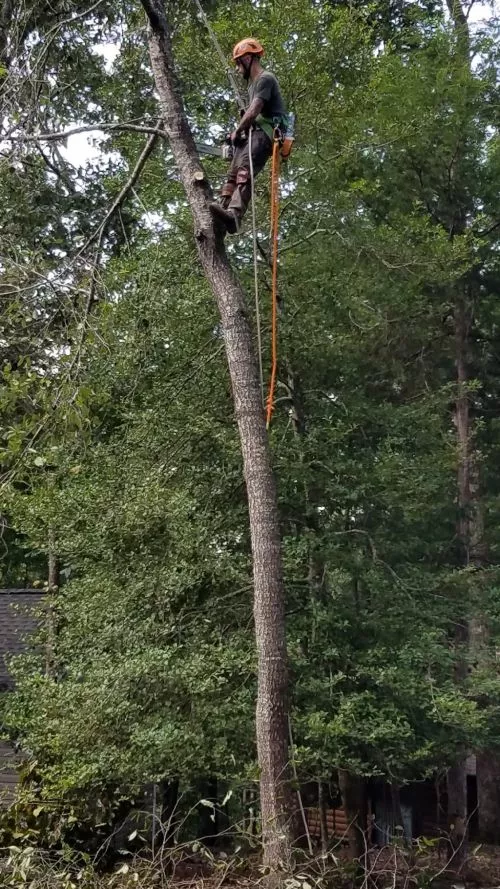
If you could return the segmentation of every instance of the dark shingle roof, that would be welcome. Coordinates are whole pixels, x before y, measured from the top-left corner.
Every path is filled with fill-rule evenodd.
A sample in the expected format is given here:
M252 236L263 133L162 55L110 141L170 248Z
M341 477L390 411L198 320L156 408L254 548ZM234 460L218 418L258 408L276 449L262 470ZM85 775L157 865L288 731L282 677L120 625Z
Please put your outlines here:
M43 591L35 590L24 590L0 590L0 691L12 688L13 682L8 670L6 662L11 656L19 653L25 648L24 639L35 629L37 616L33 613L37 608L44 595Z

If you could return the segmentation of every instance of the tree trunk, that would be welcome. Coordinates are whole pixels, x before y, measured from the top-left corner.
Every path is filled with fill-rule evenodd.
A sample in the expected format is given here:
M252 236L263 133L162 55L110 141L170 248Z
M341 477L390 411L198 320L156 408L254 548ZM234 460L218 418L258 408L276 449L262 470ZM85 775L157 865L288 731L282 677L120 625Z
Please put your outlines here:
M198 817L197 838L203 842L207 847L213 847L216 843L219 830L218 791L218 783L216 778L206 778L198 781L196 791L199 797L198 808ZM210 806L206 805L200 801L205 800L213 805Z
M318 803L320 826L321 848L323 852L327 851L329 843L327 816L327 811L323 781L319 780L318 783Z
M394 822L395 833L395 837L400 838L406 843L407 839L405 834L403 814L402 812L401 801L400 788L398 784L394 782L390 782L390 786L392 810L392 814ZM411 837L409 839L411 843Z
M496 750L481 750L476 753L477 802L478 816L478 837L481 842L496 844L500 843L500 753ZM498 668L491 650L490 630L485 612L474 617L470 624L470 639L471 659L475 669L479 669L481 673L493 675L498 674ZM482 539L479 535L475 547L474 564L479 567L485 560L485 555ZM482 529L481 521L478 527Z
M496 844L500 843L500 753L496 750L482 750L476 753L477 806L478 812L478 837L481 842ZM487 549L484 538L484 519L479 487L479 476L477 464L472 463L470 477L471 515L470 540L470 563L478 570L485 567L487 563ZM480 608L480 613L474 615L469 627L471 660L474 667L484 674L488 672L492 675L499 674L495 655L492 651L487 611Z
M450 861L455 868L459 869L465 861L467 852L467 780L465 759L448 769L447 780L448 804L448 825L450 844Z
M48 556L48 591L53 592L58 589L60 581L60 568L59 561L52 544L51 543Z
M458 488L457 504L458 508L458 520L457 527L459 547L459 555L458 559L460 566L468 567L470 559L471 528L470 523L471 494L470 487L470 463L471 459L470 446L471 442L470 425L469 395L467 391L467 385L469 381L468 366L469 336L471 320L466 295L461 295L456 304L454 317L455 323L456 364L458 391L455 408L455 421L457 434L458 454L457 482Z
M464 568L470 564L471 554L472 505L471 492L471 471L474 461L474 455L471 444L471 428L469 395L467 388L469 381L469 366L470 332L472 321L472 302L470 289L464 281L463 290L456 295L454 311L456 377L458 390L455 407L455 417L458 451L457 484L457 534L459 550L457 561L458 566ZM468 827L466 753L463 759L449 769L447 777L449 834L452 848L451 853L454 867L460 867L466 860ZM446 226L450 239L466 231L468 208L455 189L455 182L460 174L460 165L466 154L467 146L465 141L459 140L450 169L450 193L452 197L450 211ZM456 39L455 60L457 64L457 77L470 73L470 37L467 17L461 0L446 0L453 25ZM456 652L455 683L462 686L468 675L469 616L461 605L455 618L455 646Z
M287 870L291 861L291 796L289 787L287 690L288 686L281 539L276 490L262 404L258 369L243 292L230 266L222 237L214 228L208 205L212 195L199 159L183 105L173 60L169 25L162 0L141 0L149 21L149 49L153 73L167 136L193 214L199 259L217 302L223 330L237 422L240 436L248 501L254 578L254 614L258 664L258 688L256 718L257 749L259 763L264 862L272 871Z
M347 835L350 860L362 862L364 858L366 849L367 811L366 801L365 784L364 780L358 776L354 775L343 769L338 769L339 786L346 815L348 827Z
M46 613L46 619L47 635L45 657L46 655L46 663L45 672L47 677L53 676L54 672L55 656L55 617L53 608L49 598L49 602ZM54 538L53 530L49 528L48 562L47 566L48 572L48 577L47 581L48 593L52 595L58 590L60 582L60 565L56 550L56 546Z
M463 294L457 300L454 313L455 327L456 366L458 390L455 408L455 422L457 434L458 454L457 481L457 536L459 549L457 561L460 567L468 567L470 558L470 512L471 508L470 483L471 454L470 449L471 432L470 423L469 395L467 391L470 318L467 295ZM466 754L463 759L450 768L447 775L448 809L448 827L451 846L450 854L454 867L459 867L464 863L467 852L467 797ZM469 630L467 617L459 612L455 618L454 640L456 652L455 682L461 686L467 678L467 651L469 639Z
M476 755L477 779L478 809L479 840L483 842L496 845L500 844L500 754L488 751L479 753Z
M158 846L158 840L161 839L161 845L168 847L174 843L176 830L181 820L180 813L178 812L179 790L179 780L175 778L173 779L165 779L159 782L158 788L160 807L160 823L154 825L155 845Z

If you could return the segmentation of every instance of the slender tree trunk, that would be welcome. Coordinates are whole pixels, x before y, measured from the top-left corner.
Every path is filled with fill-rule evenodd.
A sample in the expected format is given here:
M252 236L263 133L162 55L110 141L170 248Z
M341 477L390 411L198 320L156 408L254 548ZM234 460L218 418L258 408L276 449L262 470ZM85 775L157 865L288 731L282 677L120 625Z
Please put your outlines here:
M177 827L180 820L180 816L176 814L178 806L179 796L179 780L175 778L161 781L158 788L159 792L161 811L161 823L154 826L154 832L156 836L156 846L160 838L162 845L169 846L173 844Z
M471 527L470 523L471 505L470 486L471 450L470 408L467 387L469 380L468 362L470 326L472 320L470 292L465 285L457 297L454 310L456 367L458 390L455 408L458 452L457 489L457 505L458 509L457 532L459 547L458 563L460 567L467 567L470 561ZM448 806L448 821L454 867L459 867L465 862L467 851L467 782L466 755L450 769L447 776ZM447 0L448 9L453 23L456 40L455 58L459 76L470 71L470 37L467 18L461 0ZM454 158L450 165L450 178L451 192L457 195L452 198L447 228L451 239L457 234L463 234L466 229L467 209L458 197L459 191L455 191L455 183L460 175L460 165L466 153L466 143L459 139ZM455 639L456 655L455 680L458 685L462 685L467 676L467 651L469 638L468 615L458 613L455 620Z
M484 749L476 752L477 807L478 811L478 838L482 843L500 844L500 751L493 749ZM470 623L470 639L471 659L474 666L483 674L498 675L498 668L491 650L490 631L485 610L480 614L476 615ZM484 545L480 532L482 528L482 515L479 519L476 529L478 533L474 547L474 564L478 567L484 563L485 556Z
M217 836L219 832L219 812L217 807L218 799L218 783L216 778L205 778L198 782L197 787L197 793L200 800L206 800L212 804L213 808L200 803L198 806L198 820L197 837L207 846L214 846L217 840Z
M464 759L448 770L447 779L448 805L448 829L451 846L450 855L454 868L459 868L464 863L467 852L467 775Z
M349 858L353 861L363 862L366 846L367 814L365 783L361 777L354 775L343 769L338 769L338 775L339 785L348 825Z
M198 156L186 116L174 67L169 26L162 0L141 0L149 22L149 48L152 68L166 132L194 218L196 242L200 261L219 308L232 387L236 417L240 436L248 501L254 578L254 613L258 663L258 689L256 719L257 749L259 763L264 862L273 872L289 868L291 861L291 797L289 785L287 690L288 685L281 541L277 496L261 398L258 369L243 291L232 270L225 251L223 239L214 228L208 205L211 192Z
M496 750L481 750L476 753L477 800L478 816L478 837L482 843L500 844L500 752ZM487 549L484 537L484 518L479 483L479 473L477 463L471 463L469 486L471 499L470 541L470 562L478 571L487 564ZM486 609L479 606L479 611L470 622L469 632L471 661L482 673L499 674L496 659L491 650L490 630Z
M478 811L479 839L483 842L498 845L500 844L500 756L497 752L487 751L482 751L476 755L477 779Z
M242 800L245 814L244 819L245 828L250 836L254 837L257 833L257 823L256 804L257 796L256 791L252 788L243 790L243 798Z
M49 528L48 563L47 565L48 573L47 583L49 596L49 602L46 614L47 628L46 655L46 676L52 676L54 672L55 648L55 617L53 608L50 599L58 590L60 581L60 563L56 551L56 547L53 530Z
M394 821L395 831L396 831L395 835L406 841L406 837L404 831L404 822L401 804L400 788L398 784L392 781L390 783L392 811Z
M481 750L476 753L477 800L478 816L478 837L482 843L500 844L500 753L496 750ZM498 674L498 668L491 650L490 630L486 610L480 606L479 611L470 622L469 632L471 660L475 668L484 673L489 672L493 675ZM471 509L470 547L470 562L478 570L485 566L487 558L487 551L484 539L484 519L479 487L478 466L472 463L470 477Z
M318 803L320 826L321 848L323 852L327 851L329 843L326 802L323 782L319 779L318 784Z
M471 497L470 484L471 454L471 440L469 398L467 387L469 381L468 364L469 336L471 319L466 296L460 295L455 310L455 328L456 364L458 391L455 408L455 420L457 433L458 455L457 481L458 487L457 505L458 509L458 522L457 526L459 549L459 564L464 567L469 566L471 535L470 519Z
M53 592L58 589L60 581L60 567L58 558L54 548L53 540L51 534L51 540L48 557L48 588L49 592Z
M455 407L455 422L457 434L458 456L457 479L457 510L458 565L462 567L468 567L470 556L470 517L471 499L470 495L471 441L469 394L466 388L469 380L468 365L470 318L468 294L464 293L460 295L456 302L454 318L455 322L455 351L458 392ZM448 813L448 825L451 847L451 855L454 867L459 867L464 863L467 853L467 786L466 755L463 759L452 766L447 775ZM455 618L454 640L456 652L455 682L461 686L467 678L467 653L469 638L469 630L467 617L459 612Z

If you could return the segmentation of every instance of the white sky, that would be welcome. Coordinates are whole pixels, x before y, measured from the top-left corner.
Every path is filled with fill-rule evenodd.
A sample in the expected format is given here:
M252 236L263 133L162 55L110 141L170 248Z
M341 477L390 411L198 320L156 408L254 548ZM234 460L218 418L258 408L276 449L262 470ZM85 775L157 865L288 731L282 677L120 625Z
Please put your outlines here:
M500 10L500 4L499 0L494 0L494 2L484 2L484 0L476 0L469 15L469 21L472 22L487 20L492 14L499 14Z
M61 149L65 157L76 167L83 166L89 161L98 162L103 155L95 141L99 141L99 130L89 134L81 133L68 138L66 149ZM469 22L475 27L479 26L493 15L500 16L500 0L474 0L469 13ZM111 67L118 52L118 47L110 44L95 47L95 52L103 56L107 63L107 67Z

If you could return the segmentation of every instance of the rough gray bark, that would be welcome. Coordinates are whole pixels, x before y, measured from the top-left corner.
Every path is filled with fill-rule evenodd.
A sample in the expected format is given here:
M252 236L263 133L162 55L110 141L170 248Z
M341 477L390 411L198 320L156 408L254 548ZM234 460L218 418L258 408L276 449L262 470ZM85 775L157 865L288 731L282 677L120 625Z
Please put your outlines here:
M288 868L291 860L291 799L289 785L287 690L288 684L281 540L276 490L261 398L258 369L243 291L232 270L225 251L223 239L214 228L208 205L212 195L203 171L184 109L174 66L168 22L162 0L141 0L149 22L149 49L153 73L166 133L194 219L196 242L201 265L215 297L220 314L232 387L236 418L240 436L248 501L254 578L254 612L258 665L258 695L256 717L257 748L259 764L264 863L274 871Z

